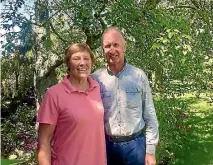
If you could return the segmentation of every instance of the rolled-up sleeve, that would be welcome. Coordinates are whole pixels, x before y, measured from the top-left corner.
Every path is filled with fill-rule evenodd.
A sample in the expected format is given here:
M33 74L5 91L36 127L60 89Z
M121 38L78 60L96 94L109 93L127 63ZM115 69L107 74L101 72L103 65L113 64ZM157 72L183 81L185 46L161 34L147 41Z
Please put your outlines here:
M145 122L146 128L146 153L152 154L156 154L155 153L156 146L159 140L158 119L157 121L157 118L153 101L151 90L147 76L146 76L144 72L143 78L143 82L144 88L143 88L144 90L142 98L145 100L143 101L145 105L142 107L144 107L143 112L143 117Z
M49 90L48 90L45 95L40 106L40 107L37 117L37 122L39 123L43 123L47 124L56 125L57 123L59 114L57 106L56 101L52 95L51 94Z

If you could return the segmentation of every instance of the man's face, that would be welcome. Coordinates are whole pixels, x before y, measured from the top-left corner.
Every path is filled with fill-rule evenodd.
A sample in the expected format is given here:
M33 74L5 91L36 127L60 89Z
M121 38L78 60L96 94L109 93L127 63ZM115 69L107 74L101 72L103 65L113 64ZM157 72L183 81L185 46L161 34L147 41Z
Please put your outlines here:
M103 39L102 43L104 54L107 60L107 63L110 65L115 65L119 64L123 65L124 61L124 53L126 49L126 46L125 41L120 33L120 32L117 31L113 29L111 30L110 30L103 35Z

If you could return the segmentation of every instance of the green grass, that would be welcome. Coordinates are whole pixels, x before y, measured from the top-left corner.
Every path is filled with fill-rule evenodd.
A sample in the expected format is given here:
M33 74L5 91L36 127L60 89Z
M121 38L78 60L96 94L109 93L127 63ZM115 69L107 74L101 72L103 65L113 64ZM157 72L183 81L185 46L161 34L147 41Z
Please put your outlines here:
M1 159L1 165L16 165L20 164L24 162L23 160L11 160L5 159Z
M195 97L191 95L186 95L185 97L179 98L189 103L189 112L188 110L189 117L188 121L185 123L189 126L190 130L187 137L187 140L184 142L182 152L181 152L177 154L175 162L174 162L170 164L181 165L213 165L213 108L208 101L208 98L207 98L204 93L200 98L195 98Z

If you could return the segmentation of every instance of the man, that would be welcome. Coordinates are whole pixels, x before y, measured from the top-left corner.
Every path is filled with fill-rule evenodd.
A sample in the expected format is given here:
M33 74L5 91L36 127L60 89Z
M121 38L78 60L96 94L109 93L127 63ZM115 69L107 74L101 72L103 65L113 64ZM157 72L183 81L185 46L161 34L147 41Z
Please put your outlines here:
M142 70L126 63L124 55L126 50L126 43L122 33L117 27L110 27L103 32L102 39L102 45L105 57L108 65L98 70L92 74L92 77L99 82L101 89L101 95L104 107L104 122L106 137L107 157L108 165L156 165L155 153L155 149L159 139L158 124L150 88L147 77ZM143 133L144 128L146 131L146 139Z

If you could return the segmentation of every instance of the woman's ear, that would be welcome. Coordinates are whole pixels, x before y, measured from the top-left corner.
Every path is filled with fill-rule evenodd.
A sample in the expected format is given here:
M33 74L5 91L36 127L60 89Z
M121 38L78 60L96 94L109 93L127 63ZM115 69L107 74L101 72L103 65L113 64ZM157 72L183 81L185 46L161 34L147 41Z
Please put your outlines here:
M70 72L70 67L68 67L67 70L67 74L71 73Z

